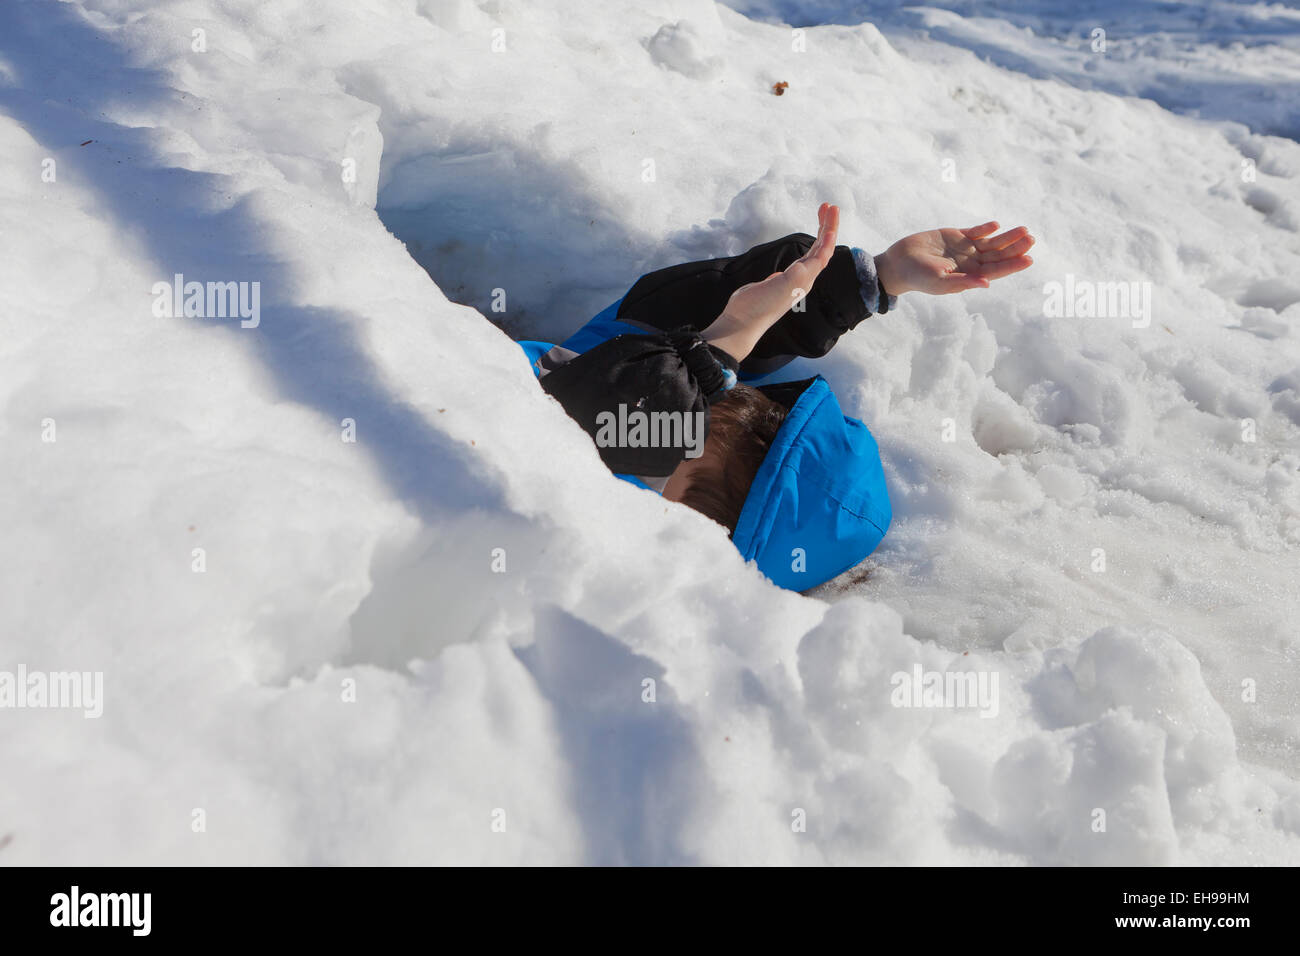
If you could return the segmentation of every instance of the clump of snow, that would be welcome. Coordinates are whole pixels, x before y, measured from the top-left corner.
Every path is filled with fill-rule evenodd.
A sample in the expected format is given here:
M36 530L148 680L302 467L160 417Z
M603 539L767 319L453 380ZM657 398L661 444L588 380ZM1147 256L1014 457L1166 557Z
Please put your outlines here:
M598 20L559 4L459 0L386 5L90 1L0 5L0 145L14 173L0 180L3 454L0 670L104 672L103 717L52 708L0 709L0 756L22 772L0 794L0 859L13 863L1293 863L1300 859L1296 617L1300 611L1300 307L1295 196L1300 146L1284 137L1294 101L1238 118L1131 88L1156 54L1131 52L1132 72L1091 83L989 53L1042 45L1020 20L898 9L873 26L851 6L801 5L808 18L854 21L793 31L705 1L604 4ZM807 598L771 587L705 518L610 478L584 434L539 390L510 335L561 339L648 269L726 252L802 228L821 199L843 206L843 240L875 250L911 230L1000 219L1039 236L1033 270L963 297L905 300L791 376L821 372L879 438L895 502L895 528L872 559ZM188 281L260 283L260 321L156 315L153 287L180 274ZM1230 66L1262 83L1289 62L1291 10L1251 5ZM1048 283L1150 283L1148 315L1048 315ZM952 707L953 687L986 692Z
M717 75L722 70L722 57L705 52L708 48L704 39L690 21L679 21L674 23L667 23L645 42L646 49L654 61L664 67L694 79L705 80Z

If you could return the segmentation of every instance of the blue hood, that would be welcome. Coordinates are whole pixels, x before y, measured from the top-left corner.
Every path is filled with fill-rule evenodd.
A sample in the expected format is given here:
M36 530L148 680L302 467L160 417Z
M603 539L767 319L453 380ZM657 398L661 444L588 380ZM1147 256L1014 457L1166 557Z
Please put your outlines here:
M827 382L818 375L800 395L789 412L751 486L732 540L745 559L756 561L760 570L780 587L802 591L829 580L860 562L877 547L891 524L892 513L877 444L864 423L844 415Z
M752 484L732 538L744 559L756 561L758 568L778 586L801 592L830 580L865 559L881 542L893 517L876 441L862 422L844 415L828 383L818 375L787 405L790 409ZM559 347L579 354L618 334L643 334L650 330L616 320L619 301L607 308ZM540 375L539 358L553 347L549 343L519 342ZM633 476L618 475L643 487L649 487Z

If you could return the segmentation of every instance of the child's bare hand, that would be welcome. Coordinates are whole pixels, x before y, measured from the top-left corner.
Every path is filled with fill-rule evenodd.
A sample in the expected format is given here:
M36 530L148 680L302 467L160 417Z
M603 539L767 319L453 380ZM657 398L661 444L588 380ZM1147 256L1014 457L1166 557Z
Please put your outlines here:
M1033 260L1025 254L1036 241L1025 226L1020 226L994 236L999 223L990 222L966 229L945 228L910 235L895 243L875 260L880 281L889 295L900 295L911 290L937 295L988 287L990 281L1028 268Z
M809 292L816 278L829 262L835 250L839 218L839 208L824 202L818 209L819 234L806 254L781 272L774 273L766 279L739 287L730 298L723 313L743 322L771 324L781 317Z
M805 255L780 272L774 273L766 279L742 286L731 295L721 316L704 332L703 337L742 361L766 331L810 291L817 277L829 262L835 251L840 211L836 205L822 203L818 211L819 230L816 239Z

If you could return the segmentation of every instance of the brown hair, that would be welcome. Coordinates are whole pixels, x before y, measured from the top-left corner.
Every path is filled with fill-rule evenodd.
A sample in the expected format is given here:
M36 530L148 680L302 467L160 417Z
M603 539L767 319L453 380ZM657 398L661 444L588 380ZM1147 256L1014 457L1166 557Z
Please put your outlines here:
M787 409L754 387L738 383L718 402L710 407L710 422L705 451L698 467L694 469L681 495L680 502L721 524L734 534L749 489L787 413Z

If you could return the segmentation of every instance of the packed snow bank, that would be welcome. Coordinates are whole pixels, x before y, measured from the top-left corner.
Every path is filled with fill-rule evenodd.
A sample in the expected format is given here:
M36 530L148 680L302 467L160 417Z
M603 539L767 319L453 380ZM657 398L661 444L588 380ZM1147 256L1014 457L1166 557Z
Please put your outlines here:
M1173 111L1209 119L1241 122L1256 132L1300 139L1300 12L1293 5L1245 0L1071 0L924 0L726 0L728 5L755 18L801 26L832 23L855 24L870 20L909 56L928 62L935 51L945 60L950 48L964 49L985 60L1032 77L1059 79L1074 87L1148 98Z
M0 146L14 174L0 181L4 468L0 670L103 671L103 716L37 707L1 710L0 757L23 772L0 793L0 858L13 863L373 862L1058 863L1295 862L1300 856L1295 614L1300 528L1300 365L1295 143L1009 72L953 50L905 57L870 24L811 28L797 53L788 31L704 2L605 5L598 22L537 3L188 3L107 2L0 7ZM917 228L1001 218L1039 234L1034 271L962 299L917 300L855 332L819 369L879 437L895 496L896 527L874 559L810 599L772 588L706 519L608 477L584 435L541 393L508 335L564 336L651 266L726 252L803 227L821 198L844 206L844 239L874 248ZM1150 281L1153 319L1045 317L1045 282ZM160 316L155 284L186 281L260 283L258 319Z

